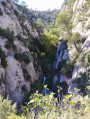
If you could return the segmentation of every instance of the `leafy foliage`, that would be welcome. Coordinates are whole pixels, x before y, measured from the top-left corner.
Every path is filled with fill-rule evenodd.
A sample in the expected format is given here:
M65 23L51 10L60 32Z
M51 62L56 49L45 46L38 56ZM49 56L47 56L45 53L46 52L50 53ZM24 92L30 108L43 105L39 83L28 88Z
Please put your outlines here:
M7 118L11 113L14 114L15 114L16 110L15 107L16 109L16 104L10 105L13 103L7 98L8 99L3 99L3 98L0 94L0 119L7 119Z
M2 10L1 9L0 7L0 16L4 15L3 14Z
M2 1L1 3L5 8L6 6L6 2Z
M31 77L28 72L27 69L24 68L23 71L24 76L25 80L30 81Z
M82 66L87 67L89 67L90 65L90 53L89 52L85 54L82 58Z
M51 35L48 36L44 34L43 35L41 38L41 44L46 46L46 52L51 52L51 51L56 49L57 48L56 43L59 39L58 38L56 35L53 35L49 36Z
M6 57L4 51L3 52L0 46L0 53L1 65L5 68L7 65Z
M10 114L7 119L27 119L22 115L23 116L18 116L14 114Z
M28 64L30 63L30 58L25 52L21 53L19 52L15 52L14 57L17 59L15 60L23 61Z
M65 11L61 13L60 13L57 18L56 20L56 24L59 25L60 25L60 29L64 32L66 32L65 36L66 35L67 35L67 39L70 38L71 34L72 35L71 29L72 31L72 25L71 18L72 18L70 14L66 11ZM64 37L64 36L63 35L63 37Z
M74 67L75 61L76 63L76 57L73 61L69 60L68 60L61 70L61 74L62 73L68 77L71 77L72 72Z
M72 35L70 39L70 42L77 43L79 42L80 38L80 34L78 33L76 33Z
M63 97L62 101L58 103L58 99L53 97L54 93L52 93L49 95L47 95L43 96L43 95L38 93L38 91L32 95L30 96L30 100L27 104L27 106L23 107L22 107L24 115L26 115L27 118L31 118L44 119L42 118L47 119L45 118L54 119L64 119L69 118L76 119L80 118L79 119L85 118L89 119L90 118L89 114L90 110L89 111L90 107L89 105L90 101L90 100L88 96L84 97L80 96L79 94L78 98L76 94L77 90L74 90L76 91ZM77 98L77 101L74 100L74 98ZM49 89L46 86L44 87L47 89ZM57 91L60 92L60 90Z
M16 49L16 47L14 43L14 32L13 31L11 32L9 28L5 29L0 28L0 36L2 36L8 39L8 41L6 43L5 47L9 49Z

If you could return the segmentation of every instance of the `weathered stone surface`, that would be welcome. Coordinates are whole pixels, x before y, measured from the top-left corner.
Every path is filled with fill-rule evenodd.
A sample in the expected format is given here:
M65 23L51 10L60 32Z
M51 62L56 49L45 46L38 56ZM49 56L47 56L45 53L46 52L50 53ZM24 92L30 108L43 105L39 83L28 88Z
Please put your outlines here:
M88 36L90 33L90 29L88 28L87 28L90 24L90 17L89 16L90 12L90 8L89 7L87 11L85 11L85 7L88 3L87 2L89 1L85 0L76 0L73 7L73 22L74 28L72 30L73 33L77 33L76 32L80 33L81 37L86 37L84 38L88 37Z
M31 60L32 61L28 64L27 65L24 61L20 62L15 59L14 56L15 51L14 51L11 49L7 49L6 50L5 45L8 40L9 39L3 38L5 37L0 36L0 46L5 53L7 62L7 66L4 70L4 68L0 66L0 78L1 76L2 71L5 78L5 82L1 83L0 88L0 94L2 94L9 97L13 102L17 102L18 109L23 102L23 97L26 90L29 94L30 93L31 87L31 83L40 78L43 78L43 74L40 66L38 66L38 70L36 71L33 62L34 64L34 59L31 54L31 53L26 45L26 48L23 43L16 38L15 37L14 44L15 44L17 48L17 52L21 53L26 52L29 56ZM18 36L16 35L20 34L22 38L28 39L28 36L23 34L23 29L20 23L22 23L21 22L15 14L13 9L14 7L12 1L13 0L7 0L10 2L8 2L4 0L7 4L7 7L2 6L1 2L2 0L0 1L0 6L2 10L3 14L4 15L0 16L0 27L6 29L8 28L11 29L9 30L14 32L14 36ZM33 37L39 37L37 30L35 28L33 29L28 19L26 19L23 25L25 25ZM28 82L25 78L23 72L23 68L25 68L31 77L31 78ZM29 39L32 40L34 39Z
M22 104L23 100L24 92L22 89L23 86L27 84L25 83L23 74L20 63L14 59L14 58L9 56L8 58L7 56L8 67L7 65L6 72L6 82L7 96L10 96L8 97L14 101L12 102L17 102L17 106L18 105Z
M56 61L54 63L54 68L57 69L58 67L58 63L62 61L62 60L66 60L66 62L69 58L67 46L68 45L64 42L62 42L59 47L56 54Z

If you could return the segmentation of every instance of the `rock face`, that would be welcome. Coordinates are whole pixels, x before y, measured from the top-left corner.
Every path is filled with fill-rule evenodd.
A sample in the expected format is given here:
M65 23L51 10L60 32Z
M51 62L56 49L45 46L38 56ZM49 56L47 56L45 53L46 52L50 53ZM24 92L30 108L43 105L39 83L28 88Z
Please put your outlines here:
M73 8L73 15L74 13L73 18L73 24L76 26L74 27L72 32L75 33L77 32L80 33L81 36L86 38L86 36L87 38L90 33L90 16L89 18L90 14L89 16L90 12L90 6L89 8L90 4L88 0L76 0L74 5Z
M21 19L18 17L22 16L22 12L18 10L16 6L14 4L13 6L12 0L5 0L0 0L0 7L3 14L1 15L0 16L0 27L1 29L5 29L9 28L11 33L12 30L14 34L14 40L13 44L16 45L16 49L18 50L14 50L12 46L12 48L6 48L5 44L6 45L8 41L8 36L7 38L0 36L0 46L3 52L5 53L6 57L7 65L5 69L1 64L1 57L0 60L0 94L1 94L6 97L8 96L12 101L13 99L13 103L16 102L17 102L17 108L19 109L21 104L23 103L23 99L24 95L25 92L30 93L31 87L32 82L33 82L38 79L42 79L43 78L43 74L40 66L38 62L38 58L36 61L33 56L35 56L37 59L37 53L35 53L29 50L28 46L31 41L32 43L34 39L32 38L35 37L39 38L39 33L38 33L36 28L32 28L31 24L31 20L30 22L27 17L25 17L24 22L24 29L21 23L23 18ZM29 62L28 63L23 60L15 59L15 52L22 54L23 53L27 55ZM33 37L29 38L28 34L32 35ZM2 3L2 1L5 3L5 7ZM25 40L26 46L23 41L23 39ZM19 38L15 37L19 35L20 36ZM16 11L16 12L18 15L15 14L15 9ZM37 65L37 69L35 65L35 63ZM29 43L27 39L31 40L29 41ZM25 60L25 55L23 57ZM21 37L21 42L20 40Z
M54 63L54 70L57 70L57 74L54 76L53 81L53 90L56 90L56 85L59 83L66 82L68 84L69 88L68 87L68 92L71 92L77 84L76 83L72 83L79 77L81 77L81 73L82 74L86 73L87 69L90 70L90 61L87 67L83 66L82 64L86 62L85 60L83 61L82 62L82 58L88 54L90 57L90 36L87 37L89 38L87 38L82 46L82 51L80 55L79 53L78 59L77 59L74 67L72 71L71 77L69 77L66 75L62 73L61 74L63 67L60 65L57 64L62 63L64 62L62 62L65 58L66 62L71 58L69 57L71 57L68 49L65 47L62 49L61 48L64 46L62 42L57 51L56 57L56 61ZM61 50L58 55L58 51L61 49ZM63 51L63 56L62 54ZM79 61L77 60L80 59ZM60 69L57 68L59 67ZM67 71L67 66L66 69ZM72 58L71 60L73 60ZM65 64L61 64L63 65Z
M55 76L53 78L53 90L56 90L56 85L59 83L61 83L65 81L68 85L69 89L68 87L68 92L71 92L74 88L75 86L78 87L78 84L76 83L77 79L81 78L80 79L82 83L83 82L86 83L84 79L84 76L88 81L87 77L85 77L85 75L87 72L87 70L90 74L90 59L88 59L89 62L87 66L85 66L87 62L86 58L84 57L90 57L90 16L89 18L90 11L90 7L87 5L90 5L89 1L85 0L76 0L73 7L73 22L74 28L72 30L73 33L78 33L76 32L80 33L81 37L81 41L83 41L84 42L80 45L81 49L81 53L79 55L78 53L78 57L76 60L75 58L76 54L77 56L77 52L74 46L73 45L71 46L67 44L69 43L62 42L59 47L57 51L56 58L56 59L53 66L54 66L54 70L57 70L57 72ZM72 72L71 71L71 75L69 78L65 73L64 71L64 75L62 71L63 69L62 65L64 66L65 64L63 62L65 59L66 63L70 60L73 61L75 59L76 61L75 60L74 66ZM66 67L66 71L67 69L69 67ZM85 60L82 60L83 59ZM65 71L65 68L64 69Z
M56 90L56 85L59 83L63 83L61 82L67 81L68 83L69 78L66 78L68 77L63 74L59 72L62 68L62 67L64 64L65 61L66 63L69 59L69 56L67 44L67 41L61 41L61 43L58 49L56 54L56 58L54 64L53 63L54 69L55 71L56 69L58 73L54 76L53 81L53 88L52 86L53 90Z
M58 67L59 62L63 61L61 60L66 60L66 62L69 58L68 52L67 43L66 42L62 42L59 47L56 54L56 59L54 63L54 66L56 70Z

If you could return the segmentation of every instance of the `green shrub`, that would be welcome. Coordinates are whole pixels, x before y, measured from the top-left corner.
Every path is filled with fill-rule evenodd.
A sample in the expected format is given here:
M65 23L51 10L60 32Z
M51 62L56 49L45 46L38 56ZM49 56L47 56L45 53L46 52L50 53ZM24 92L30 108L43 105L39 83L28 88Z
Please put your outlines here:
M21 37L20 33L18 36L15 37L20 41L23 42L23 43L26 48L29 40L30 39L26 39L22 37Z
M76 57L73 61L70 60L69 59L63 67L61 71L61 73L62 73L68 77L71 77L72 72L74 68L74 65L76 61Z
M40 79L39 79L35 80L35 81L31 83L31 93L35 93L38 89L39 93L42 93L43 88L42 83Z
M22 116L24 115L20 116L19 116L15 114L10 114L7 119L26 119L26 117Z
M25 92L27 92L27 89L25 83L22 87L22 90Z
M43 52L41 52L40 55L41 57L45 57L45 53Z
M30 52L37 52L37 50L36 46L32 43L30 43L28 47Z
M24 68L23 71L24 76L25 80L30 81L31 77L28 72L27 69Z
M7 98L8 99L3 99L3 98L0 94L0 119L7 119L7 118L11 113L14 114L15 114L16 110L15 111L16 105L17 104L13 104L12 106L12 101L11 101Z
M29 95L31 95L27 92L24 92L23 102L23 106L25 106L27 105L25 104L29 102Z
M0 16L4 15L3 14L2 10L1 9L0 7Z
M30 58L25 52L21 53L19 52L15 52L14 56L16 60L23 61L28 64L30 63Z
M19 33L17 37L18 39L18 40L22 41L23 39Z
M6 2L2 1L1 3L5 8L6 6Z
M89 52L85 54L82 58L82 66L87 67L89 67L90 65L90 53Z
M14 32L13 31L11 32L9 28L5 29L0 28L0 36L2 36L6 38L11 42L15 41L14 40Z
M72 35L69 41L71 42L78 43L80 39L80 34L78 33L76 33Z
M64 82L58 82L57 87L58 87L62 89L61 91L63 95L66 95L68 92L68 85L66 81L62 81Z
M80 96L80 95L77 97L76 93L77 91L76 89L74 93L73 91L72 93L65 96L63 96L61 103L59 99L59 103L57 99L58 98L54 98L54 93L49 94L51 95L46 95L44 96L36 91L36 93L35 93L30 96L30 100L27 105L28 106L23 106L22 109L25 116L26 114L27 119L29 118L33 119L37 118L38 119L68 119L66 118L71 119L89 119L90 117L90 107L89 102L90 104L90 97L89 99L88 95L85 97ZM78 99L78 101L74 100L74 98L79 98ZM45 85L44 88L48 89ZM57 91L60 92L60 90Z
M14 10L15 15L18 17L19 15L20 14L16 11L18 10Z
M76 78L74 82L76 83L78 88L79 88L81 93L84 95L88 94L87 93L87 91L86 87L88 84L87 76L86 72L83 73L82 74L81 72L80 77Z
M53 81L53 75L52 75L48 76L48 77L45 82L45 83L49 89L52 89Z
M11 49L16 50L17 48L15 44L13 42L7 41L5 45L5 46L7 49Z
M5 47L9 49L11 49L12 47L12 49L16 50L16 46L14 44L14 32L13 31L11 32L9 28L5 29L0 28L0 36L2 36L8 39L8 41L6 43Z
M80 43L80 34L78 33L73 34L70 38L69 43L72 44L73 43L77 51L77 52L81 53L81 48L78 48L77 45L78 44Z
M1 74L0 83L0 87L2 83L5 83L5 79L3 78L3 74Z
M30 24L32 25L32 28L37 28L37 24L35 23Z
M21 54L19 52L15 52L14 56L16 60L20 61L21 59Z
M27 19L25 15L24 14L20 14L22 15L19 15L19 21L20 19L23 23L25 19L26 20Z
M7 65L6 57L4 52L2 50L0 46L0 53L1 65L5 68Z
M28 65L30 62L30 58L25 52L23 53L22 53L21 57L25 63L26 62Z
M66 65L66 60L64 58L62 61L58 62L58 67L57 65L58 70L61 70L62 67Z

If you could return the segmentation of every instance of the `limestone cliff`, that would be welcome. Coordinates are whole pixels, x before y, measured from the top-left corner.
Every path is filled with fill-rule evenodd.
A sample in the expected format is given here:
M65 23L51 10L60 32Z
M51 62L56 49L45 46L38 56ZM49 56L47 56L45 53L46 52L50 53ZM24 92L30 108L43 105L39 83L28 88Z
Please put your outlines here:
M81 49L81 51L79 54L76 50L74 46L75 45L68 45L70 44L66 41L61 41L61 43L57 51L56 58L53 65L54 66L54 70L57 72L53 79L53 90L56 90L56 86L58 83L58 85L63 82L66 82L67 86L67 92L71 92L74 88L75 86L82 90L85 88L85 84L88 82L89 85L90 83L90 26L90 16L89 18L90 12L90 4L89 0L76 0L73 7L73 19L72 17L73 22L73 26L74 26L72 30L73 33L80 33L80 44L78 44L79 49Z
M0 0L0 40L0 45L2 54L4 54L6 55L4 56L7 63L7 66L2 66L3 59L3 55L0 58L0 94L1 94L6 97L8 96L9 98L13 100L13 102L17 102L18 108L23 103L23 99L24 95L25 92L30 93L32 81L33 83L35 80L43 78L43 74L37 58L37 53L33 52L30 48L32 48L29 46L33 45L34 39L39 37L39 33L38 33L37 29L32 27L30 19L17 9L17 6L13 4L12 0ZM38 51L38 49L35 50ZM13 39L12 41L10 40ZM5 35L6 34L8 35Z

